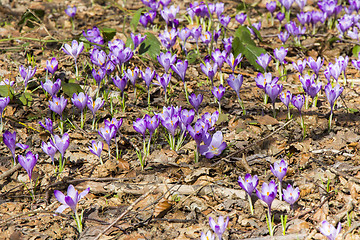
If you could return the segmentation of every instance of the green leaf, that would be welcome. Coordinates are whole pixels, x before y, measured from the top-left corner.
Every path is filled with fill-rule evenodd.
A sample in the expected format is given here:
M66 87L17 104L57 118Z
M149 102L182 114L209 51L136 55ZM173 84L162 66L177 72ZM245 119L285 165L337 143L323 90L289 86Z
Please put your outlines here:
M160 54L160 47L161 45L158 39L152 34L148 32L144 33L148 36L146 38L144 41L140 46L139 49L139 54L141 55L145 55L143 54L147 53L149 57L153 59Z
M359 45L355 45L352 50L353 56L353 57L358 58L358 57L360 50L360 46Z
M31 11L27 9L23 14L21 17L20 21L18 22L18 26L20 26L20 32L24 25L29 27L30 28L34 28L35 26L33 22L37 22L40 23L39 19L41 19L44 17L45 13L45 11L41 9L31 9Z
M21 94L19 98L19 99L24 106L30 106L28 107L32 106L32 103L33 99L30 93L28 92L24 92L26 93Z
M266 53L265 49L256 46L255 42L251 39L251 34L249 30L244 26L240 26L236 31L235 34L235 38L232 45L234 56L236 56L240 53L242 53L250 63L253 66L259 71L264 71L263 68L256 63L257 57L261 55Z
M189 63L190 64L191 64L195 63L197 59L199 56L199 55L194 52L190 52L186 57Z
M11 99L13 96L13 91L12 87L11 87L7 85L0 85L0 94L2 97L6 97L10 96Z
M223 122L227 122L228 120L228 114L226 114L220 113L218 119L216 123L217 125L223 123Z
M259 40L262 42L263 40L261 35L259 31L253 26L251 26L251 28L254 32Z
M105 40L105 41L109 42L107 41L111 41L116 34L116 29L112 28L102 28L101 31L103 36Z
M130 47L131 46L132 51L133 49L133 45L134 47L133 41L131 37L128 37L125 44L126 47Z
M143 8L141 8L137 10L133 16L132 21L131 19L130 25L134 33L136 31L137 27L138 24L140 20L141 14L145 9Z
M72 97L74 93L84 92L84 91L80 86L79 84L75 83L70 83L62 82L62 89L65 94L69 97Z

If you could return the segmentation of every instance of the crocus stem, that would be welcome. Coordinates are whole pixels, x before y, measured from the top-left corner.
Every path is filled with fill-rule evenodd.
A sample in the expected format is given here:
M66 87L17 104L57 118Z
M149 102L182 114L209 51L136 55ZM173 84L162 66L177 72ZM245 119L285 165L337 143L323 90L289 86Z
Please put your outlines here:
M276 101L272 102L273 108L273 115L275 119L276 117L276 111L275 106L275 102Z
M103 162L101 156L99 156L99 160L101 164L102 166L103 164Z
M282 200L282 191L281 180L279 183L279 198L281 202Z
M125 112L125 101L124 90L122 93L122 101L121 99L122 103L122 111Z
M241 107L243 111L243 115L246 115L246 112L243 102L240 97L238 93L238 99Z
M134 84L134 96L135 102L134 100L135 103L135 105L137 100L136 95L136 86Z
M266 105L268 101L268 96L265 92L264 97L264 104Z
M109 161L111 159L110 146L110 144L108 144L108 149Z
M116 136L115 134L114 141L115 139L116 153L116 158L118 161L119 157L118 145L117 141Z
M148 104L148 108L150 111L150 90L148 87L148 95L147 100Z
M312 107L316 107L318 98L317 94L313 99L312 106Z
M188 96L187 86L185 80L184 83L184 89L187 102L190 104Z
M218 101L219 107L219 113L221 113L221 105L220 100Z
M198 163L199 159L199 146L197 143L196 148L194 154L195 152L195 163Z
M292 119L291 118L290 107L287 107L288 113L288 120Z
M0 112L0 135L2 133L3 129L3 122L2 115Z
M61 135L63 134L64 130L64 123L62 119L62 117L61 117L59 125L59 127Z
M84 126L84 115L82 110L81 112L81 125L80 126L82 130Z
M331 109L331 113L329 118L328 129L329 133L331 131L331 127L333 115L333 111Z
M78 77L78 68L76 58L75 60L75 64L76 76L76 80Z
M93 115L92 126L92 130L96 129L95 128L95 119L96 119L95 115Z
M252 200L250 194L247 194L249 203L250 210L252 215L254 215L254 211L252 203Z
M165 90L165 103L167 104L168 103L167 100L167 92Z
M75 213L75 217L74 217L76 222L79 233L83 232L82 231L82 222L80 218L78 213L76 211Z
M273 236L273 229L272 225L271 212L270 207L268 210L268 222L269 232L270 236Z

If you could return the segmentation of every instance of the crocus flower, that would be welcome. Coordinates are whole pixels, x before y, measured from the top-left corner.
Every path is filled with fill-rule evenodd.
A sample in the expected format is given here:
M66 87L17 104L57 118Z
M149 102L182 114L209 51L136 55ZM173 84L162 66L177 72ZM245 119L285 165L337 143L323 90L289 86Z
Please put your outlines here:
M215 235L212 234L211 231L208 231L206 234L206 236L204 232L201 233L201 239L199 240L215 240Z
M26 70L25 68L22 64L19 68L19 71L21 76L24 81L25 88L27 88L28 83L31 78L35 75L37 68L32 69L32 68L30 65Z
M270 165L271 172L279 179L279 188L280 200L282 200L281 197L282 199L281 185L282 181L286 174L288 166L287 162L283 159L282 160L274 163L274 166Z
M196 43L197 46L198 44L198 40L200 37L202 32L202 28L201 25L197 28L195 27L191 29L191 36L195 39Z
M304 95L300 95L300 94L296 96L293 96L291 102L293 106L295 106L298 110L301 116L301 110L304 104L305 100Z
M203 44L207 45L206 46L211 42L212 36L211 32L207 31L205 33L200 36L200 38Z
M289 103L291 102L292 96L291 92L289 91L285 92L281 92L279 99L280 97L280 99L287 108L289 108Z
M226 51L222 51L222 52L218 49L216 49L216 50L212 52L211 58L214 62L215 63L216 63L219 69L220 71L221 69L221 68L227 56L227 55Z
M321 227L319 229L322 234L328 238L328 240L335 240L338 234L340 233L341 229L341 223L339 222L337 227L335 230L335 227L327 221L325 219L322 223Z
M26 153L26 157L19 155L18 158L19 163L26 171L28 173L29 179L31 182L33 168L34 168L37 162L38 158L38 154L34 155L31 151L29 151Z
M48 59L46 62L46 66L45 70L46 70L52 74L56 73L54 72L57 71L58 67L58 62L56 58L55 57L53 58L49 61Z
M114 125L106 125L102 128L100 128L98 132L99 134L105 141L109 147L109 152L110 150L111 139L113 139L115 137L116 133L116 129Z
M95 48L90 51L90 56L91 62L97 66L102 67L106 64L107 60L107 55L105 51Z
M150 135L150 139L151 138L153 134L158 127L160 123L160 121L158 115L155 114L153 117L150 117L150 116L146 114L144 118L146 123L146 127L149 131Z
M195 114L195 112L192 108L191 110L184 109L183 108L179 116L181 122L180 127L182 131L185 131L188 125L189 125L193 122Z
M74 104L75 108L76 107L82 112L85 107L86 107L88 100L88 95L83 93L84 92L81 92L77 95L78 94L74 93L71 99L73 104Z
M283 48L285 47L280 47L282 48L277 49L279 48L274 49L274 55L277 60L282 64L285 64L286 63L285 58L287 54L288 50L288 49Z
M157 56L157 58L159 62L164 68L166 73L168 73L168 69L169 70L171 65L175 63L176 59L176 55L172 55L170 51L166 52L165 54L161 52L159 56Z
M75 39L74 41L73 39L71 47L69 44L65 44L63 48L61 49L65 52L64 53L73 57L75 61L76 62L78 55L83 51L84 47L83 42L78 43Z
M290 204L292 208L293 205L298 199L300 195L300 191L298 187L295 188L295 189L290 185L292 184L288 184L287 188L283 190L283 198L286 202Z
M205 64L205 66L202 62L200 65L201 69L206 76L211 80L212 85L213 87L213 80L218 68L217 64L211 65L210 61L206 61Z
M135 131L141 134L142 134L143 138L144 139L145 139L146 129L147 129L146 124L146 122L144 118L137 118L136 121L133 122L133 127Z
M76 190L73 185L69 185L68 189L67 190L67 196L66 196L61 192L57 190L54 190L54 194L56 198L62 205L56 209L55 213L62 213L65 209L69 207L76 213L76 210L78 201L88 194L90 190L90 187L86 189L82 192L79 194Z
M267 85L266 83L265 89L266 95L267 93L272 101L274 105L276 99L282 90L283 89L283 85L275 83L268 83Z
M227 82L231 88L235 91L239 99L240 99L240 97L239 92L241 87L243 83L243 77L240 73L236 78L232 73L227 80Z
M167 25L171 25L169 24L172 23L175 18L176 20L176 16L180 9L180 6L175 7L174 5L173 5L169 7L171 8L165 7L160 12L161 15L165 21Z
M54 164L54 157L57 151L57 148L51 143L53 142L47 142L49 143L42 142L41 147L44 152L45 153L50 156L51 159Z
M175 65L173 65L172 63L171 68L175 73L177 73L183 82L185 82L185 76L188 65L188 60L184 60L184 62L183 62L180 60L179 59Z
M259 57L258 56L256 61L264 70L265 73L267 68L267 67L269 64L271 60L271 58L269 54L264 54L262 53Z
M54 141L50 140L52 143L61 154L63 159L65 152L69 146L70 142L68 133L64 133L62 137L58 136L60 135L55 135L54 137Z
M267 3L266 2L266 6L267 10L271 13L272 16L274 11L275 11L276 7L276 1L272 1Z
M209 224L212 230L215 232L219 239L220 240L222 239L222 236L226 229L229 222L229 217L226 218L226 221L224 221L224 217L222 216L221 215L218 219L217 225L215 221L212 217L209 217Z
M3 119L2 121L3 112L6 107L9 103L10 101L10 97L0 97L0 133L2 132L3 128Z
M220 87L216 87L214 86L211 91L212 91L213 94L219 102L220 102L220 101L223 96L225 92L225 87L221 84L218 86Z
M178 115L174 115L174 116L167 117L163 120L161 120L162 125L167 129L169 133L170 133L174 138L176 129L177 128L180 122Z
M280 23L284 20L285 16L285 14L281 12L278 12L276 16L276 17L279 21Z
M4 144L8 147L13 156L14 162L15 165L15 156L16 140L16 134L15 130L12 134L10 131L6 130L3 134L3 140Z
M280 1L281 5L283 5L286 10L289 11L290 8L294 1L295 0L282 0Z
M49 101L49 106L50 110L60 115L61 120L62 118L62 114L65 108L67 103L67 99L62 96L59 98L55 96L53 96L52 100Z
M305 6L307 2L307 0L295 0L296 3L299 7L301 11L302 11Z
M54 82L53 82L50 80L46 80L46 82L45 83L41 82L41 85L44 90L53 97L53 95L54 97L59 90L60 90L61 85L61 81L62 80L58 79Z
M208 127L211 128L215 125L217 121L219 116L219 112L217 111L216 111L212 114L211 114L207 112L204 114L203 114L201 118L204 123L208 124ZM222 136L221 132L219 132L221 135ZM210 129L211 131L214 129Z
M232 43L234 39L231 35L230 37L226 38L223 38L222 42L225 50L228 53L226 54L230 54L230 53L232 49Z
M146 85L149 90L151 83L151 82L154 77L156 73L155 70L153 72L148 66L145 71L146 72L140 71L142 78L145 82Z
M163 34L159 34L159 38L163 46L168 50L170 50L175 44L177 39L178 33L176 29L177 28L173 28L169 31L164 31Z
M77 9L76 6L67 6L67 9L66 7L65 12L69 17L74 18L76 14Z
M223 142L223 136L221 131L217 131L212 137L210 135L209 139L205 142L205 145L201 145L199 149L199 152L207 158L210 159L221 154L222 152L227 146L226 142Z
M243 58L241 53L235 58L231 52L228 57L225 59L227 63L230 67L231 68L233 73L234 73L235 69L242 60Z
M45 124L44 124L40 121L39 120L39 125L42 127L46 130L50 132L50 134L54 135L53 134L53 123L51 119L49 118L45 118Z
M103 80L106 74L106 70L102 68L99 68L97 71L94 67L92 70L92 75L96 82L99 87L102 80Z
M265 89L266 85L269 84L276 84L278 81L278 77L272 78L272 74L269 72L264 74L260 73L257 74L257 77L255 77L255 81L258 88L266 90Z
M313 98L314 98L321 89L321 87L322 85L320 81L318 84L316 84L314 78L315 80L315 75L313 75L310 77L307 73L304 77L304 78L299 75L299 78L302 84L304 90L307 94Z
M114 83L116 87L118 87L121 92L122 93L123 93L127 84L128 78L125 74L121 79L117 74L115 77L116 78L112 78L113 82Z
M307 60L305 59L303 60L298 60L297 63L297 65L294 61L292 64L295 70L297 70L301 75L303 72L303 71L305 68L307 64Z
M215 12L219 20L221 14L224 12L224 3L220 2L217 2L215 5Z
M203 95L200 94L196 95L195 93L191 93L193 94L190 94L189 99L190 104L195 108L196 112L198 112L199 107L203 99Z
M189 125L186 127L191 137L194 139L197 146L199 149L200 143L201 145L202 140L205 135L207 131L207 125L206 124L204 129L199 121L201 121L201 119L195 123L194 128L190 125Z
M172 74L171 73L167 74L165 73L160 77L157 73L156 77L161 86L163 87L165 95L165 102L167 102L167 88L170 82Z
M278 37L283 44L285 44L289 37L290 36L288 32L286 31L282 32L281 31L278 35Z
M235 16L235 20L237 21L242 25L245 21L247 17L247 14L243 13L241 13Z
M11 87L16 83L13 81L8 80L10 79L1 79L0 82L0 86L7 85Z
M309 57L307 61L308 66L312 69L317 76L318 76L320 70L322 66L324 61L323 62L319 56L316 61L311 57Z
M333 88L332 86L329 82L325 87L324 89L328 100L331 108L331 114L333 111L333 107L336 100L341 94L343 91L345 89L338 84L336 84Z
M310 22L310 19L311 15L306 12L307 13L301 12L298 15L297 13L297 18L302 26L306 25L305 24Z
M87 106L92 113L94 117L96 113L102 106L103 106L105 101L100 98L97 98L94 102L93 100L90 96L88 99Z
M124 73L130 81L132 84L135 89L135 87L136 81L139 75L140 71L138 67L135 67L134 70L129 69L128 68L126 72L124 72Z
M238 182L239 186L244 190L245 190L250 197L254 189L256 189L257 186L259 182L258 176L256 175L255 174L252 178L251 174L247 173L244 178L244 181L239 175Z
M222 26L226 28L230 22L231 21L231 17L228 15L224 16L226 15L221 15L219 19L219 20Z
M85 30L83 31L83 35L89 42L98 44L102 45L104 44L104 40L101 35L100 30L95 26L91 29ZM95 45L94 47L96 48L100 48L99 47Z
M113 117L111 120L107 120L107 118L104 122L104 124L109 126L112 125L115 127L115 128L116 134L122 125L123 121L123 120L121 117L118 121L117 119Z
M97 142L94 140L92 140L91 145L90 147L89 145L89 151L100 158L101 158L101 153L103 149L103 145L104 145L102 141Z
M277 187L278 187L274 180L271 180L269 184L268 185L265 181L262 186L261 191L258 191L256 188L256 193L259 199L260 199L266 203L268 205L269 213L271 213L271 207L272 203L276 196L277 192ZM271 219L270 220L271 222Z
M131 35L132 42L133 40L134 48L132 49L135 49L145 40L147 36L146 35L142 37L141 34L134 35L131 31L130 35Z

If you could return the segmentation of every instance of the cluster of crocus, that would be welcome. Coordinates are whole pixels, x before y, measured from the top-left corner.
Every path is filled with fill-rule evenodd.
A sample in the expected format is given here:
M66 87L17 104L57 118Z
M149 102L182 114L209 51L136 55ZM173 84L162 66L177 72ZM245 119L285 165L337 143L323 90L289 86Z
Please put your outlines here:
M140 152L142 151L137 151L138 158L140 162L140 164L143 170L146 164L146 157L149 156L150 152L150 146L152 137L158 127L160 123L159 117L156 114L152 117L146 114L143 118L139 118L134 122L133 123L133 127L138 133L142 134L143 138L143 153ZM146 143L146 134L147 130L149 132L149 136L147 146Z
M24 82L25 89L24 92L26 92L28 85L29 82L31 78L33 78L36 72L37 69L36 65L33 69L30 65L27 69L22 65L19 68L19 72Z
M218 237L219 240L223 239L222 238L222 236L226 230L229 222L229 217L226 218L226 221L223 216L219 216L217 224L215 221L212 217L209 217L209 223L210 227L213 231ZM211 231L209 231L205 234L203 231L201 234L201 240L213 240L215 239L215 235L212 234Z
M80 215L77 211L77 205L79 201L89 193L90 189L90 187L86 189L82 192L80 193L75 189L73 185L69 185L67 191L67 195L65 196L62 192L58 190L54 190L54 195L55 197L62 205L57 208L55 212L56 213L62 213L66 208L70 208L74 212L74 216L73 216L77 226L77 228L80 234L82 231L83 223L83 210Z
M13 159L13 164L15 167L16 163L16 158L15 151L16 147L18 147L24 150L26 150L29 146L24 144L18 143L16 143L16 134L15 130L12 134L10 131L6 130L3 134L3 140L4 144L8 147L12 155Z
M53 164L54 162L54 156L56 152L56 150L59 151L60 155L59 162L58 172L62 172L64 169L66 163L65 152L69 146L70 144L70 139L68 133L64 133L61 137L58 135L54 135L52 140L51 138L49 143L42 143L42 150L51 157Z
M259 182L259 180L256 175L252 177L250 174L246 174L244 180L239 176L238 182L241 188L245 190L248 196L251 213L253 214L251 195L255 189L257 197L266 203L268 207L268 211L267 220L269 232L272 237L273 235L274 227L272 227L271 208L272 203L276 197L278 190L278 186L273 179L269 184L264 182L260 191L256 189ZM292 206L298 199L300 195L299 187L294 189L289 183L287 189L281 190L281 184L283 179L286 174L288 165L283 159L280 161L274 163L274 166L270 166L271 170L275 176L279 179L279 190L280 200L284 199L288 203Z

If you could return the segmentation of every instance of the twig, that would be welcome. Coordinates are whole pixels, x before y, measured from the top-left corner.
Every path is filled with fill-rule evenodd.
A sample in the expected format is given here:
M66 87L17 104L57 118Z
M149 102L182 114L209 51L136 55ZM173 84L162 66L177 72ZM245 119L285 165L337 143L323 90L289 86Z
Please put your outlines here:
M11 168L10 170L6 171L1 175L0 176L0 180L9 176L13 173L21 168L21 166L22 165L18 164L17 165Z
M131 204L116 220L112 223L103 231L93 240L98 240L102 235L112 227L123 217L130 211L131 211L134 206L139 202L148 196L155 188L156 187L152 187L148 192L144 194Z

